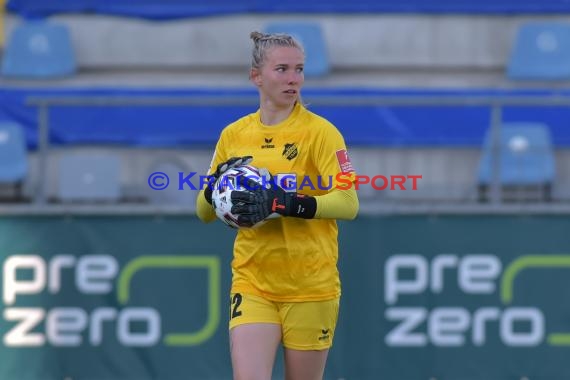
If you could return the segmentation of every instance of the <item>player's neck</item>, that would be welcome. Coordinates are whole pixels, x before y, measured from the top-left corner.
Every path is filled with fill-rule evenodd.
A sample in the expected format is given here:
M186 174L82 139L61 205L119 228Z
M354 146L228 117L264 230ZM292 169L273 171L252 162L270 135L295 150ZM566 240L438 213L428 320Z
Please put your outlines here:
M291 113L294 107L294 104L286 107L278 107L273 104L269 102L263 102L260 106L260 118L262 123L267 126L271 126L276 125L287 119Z

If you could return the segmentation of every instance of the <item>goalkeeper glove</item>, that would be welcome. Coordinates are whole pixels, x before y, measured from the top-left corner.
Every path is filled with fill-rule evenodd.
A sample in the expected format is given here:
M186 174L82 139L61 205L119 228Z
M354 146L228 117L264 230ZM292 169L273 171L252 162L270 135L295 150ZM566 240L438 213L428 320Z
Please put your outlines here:
M242 191L232 191L231 198L234 205L230 211L238 216L238 222L253 225L265 219L273 213L277 213L281 215L308 219L313 218L316 212L316 198L291 192L287 192L275 183L274 177L271 177L268 188L258 184L249 178L244 185L247 189Z
M208 203L212 204L212 199L213 185L222 174L228 170L237 167L247 165L253 160L253 156L243 156L241 157L232 157L226 161L221 163L217 165L216 171L209 176L208 180L208 184L204 190L204 196Z

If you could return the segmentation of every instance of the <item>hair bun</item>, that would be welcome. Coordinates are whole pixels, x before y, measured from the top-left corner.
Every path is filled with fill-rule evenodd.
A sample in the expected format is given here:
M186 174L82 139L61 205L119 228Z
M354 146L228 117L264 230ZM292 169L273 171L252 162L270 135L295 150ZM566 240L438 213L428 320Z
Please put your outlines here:
M264 34L257 31L254 31L250 33L250 37L253 41L257 43L260 40L265 36Z

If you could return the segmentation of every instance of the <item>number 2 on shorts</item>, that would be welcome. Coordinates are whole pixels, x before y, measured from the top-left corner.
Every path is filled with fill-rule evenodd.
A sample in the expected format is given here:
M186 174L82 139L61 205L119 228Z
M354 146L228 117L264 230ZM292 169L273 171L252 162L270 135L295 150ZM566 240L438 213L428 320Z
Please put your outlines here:
M242 300L242 296L240 293L236 293L232 298L232 305L233 305L231 309L231 319L242 315L242 312L238 309L241 304Z

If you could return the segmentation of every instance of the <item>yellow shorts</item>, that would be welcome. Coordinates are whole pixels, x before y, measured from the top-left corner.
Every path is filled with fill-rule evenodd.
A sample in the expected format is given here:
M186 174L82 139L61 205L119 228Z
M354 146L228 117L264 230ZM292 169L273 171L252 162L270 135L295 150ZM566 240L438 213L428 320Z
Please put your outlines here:
M323 301L299 302L278 302L270 301L258 296L248 294L236 293L230 295L230 315L229 328L248 323L274 323L282 326L282 342L284 347L297 350L322 350L331 348L338 316L339 304L339 299Z

